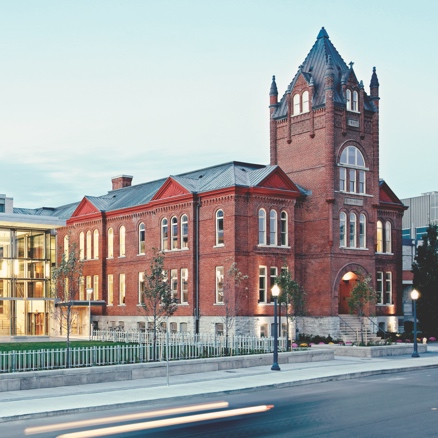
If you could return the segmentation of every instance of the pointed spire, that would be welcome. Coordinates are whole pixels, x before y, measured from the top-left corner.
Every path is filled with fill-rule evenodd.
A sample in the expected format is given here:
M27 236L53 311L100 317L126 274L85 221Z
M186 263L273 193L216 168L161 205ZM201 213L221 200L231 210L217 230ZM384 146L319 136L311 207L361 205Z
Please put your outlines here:
M349 64L350 70L354 69L353 68L354 62L351 61Z
M327 38L328 40L329 36L324 27L322 27L317 37L317 39L326 38Z
M376 72L376 67L373 67L373 71L370 84L370 88L374 88L379 87L379 84Z
M272 96L278 96L278 92L276 83L275 79L275 75L273 75L272 80L270 91L269 95Z

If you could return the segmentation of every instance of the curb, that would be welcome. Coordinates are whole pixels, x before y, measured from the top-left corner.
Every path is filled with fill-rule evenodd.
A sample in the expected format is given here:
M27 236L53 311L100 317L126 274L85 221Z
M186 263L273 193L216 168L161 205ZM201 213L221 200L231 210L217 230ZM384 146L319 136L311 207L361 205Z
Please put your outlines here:
M379 370L364 371L328 376L279 383L242 388L199 394L193 394L139 401L101 405L97 406L74 408L51 411L0 417L0 423L22 420L53 417L74 413L89 412L96 412L119 408L158 404L168 400L175 401L196 397L206 397L222 395L237 394L243 392L252 392L258 390L266 390L280 388L285 388L326 382L347 380L371 376L422 370L434 368L438 368L438 364L432 364L430 365L423 365L399 368L394 368Z

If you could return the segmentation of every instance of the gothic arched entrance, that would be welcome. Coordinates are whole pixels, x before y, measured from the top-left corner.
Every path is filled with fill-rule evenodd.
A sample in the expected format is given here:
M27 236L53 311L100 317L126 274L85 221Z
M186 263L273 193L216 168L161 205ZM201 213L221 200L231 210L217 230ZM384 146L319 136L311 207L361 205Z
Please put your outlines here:
M348 314L350 309L349 310L348 299L354 287L358 278L356 274L352 271L348 271L348 272L344 274L340 282L339 287L339 303L338 314Z

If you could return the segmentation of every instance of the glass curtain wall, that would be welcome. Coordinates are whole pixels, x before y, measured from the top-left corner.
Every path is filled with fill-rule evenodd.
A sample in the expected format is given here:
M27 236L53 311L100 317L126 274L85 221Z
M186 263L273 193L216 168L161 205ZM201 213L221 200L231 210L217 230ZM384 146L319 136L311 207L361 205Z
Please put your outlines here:
M11 229L0 228L0 335L48 335L48 329L49 313L53 299L50 298L51 268L55 263L55 237L50 235L50 231Z

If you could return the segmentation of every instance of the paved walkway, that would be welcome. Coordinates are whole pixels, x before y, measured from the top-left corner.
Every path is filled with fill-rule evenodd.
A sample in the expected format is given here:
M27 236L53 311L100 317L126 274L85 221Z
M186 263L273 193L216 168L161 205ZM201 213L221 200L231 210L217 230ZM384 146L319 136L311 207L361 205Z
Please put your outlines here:
M205 394L222 394L266 387L286 387L335 380L339 380L388 373L393 373L438 366L438 346L428 346L428 352L423 354L418 358L413 358L409 355L375 358L337 357L331 361L290 364L281 365L281 371L272 371L266 366L185 375L171 376L168 385L165 377L64 387L6 392L0 393L0 422L19 419L49 416L78 411L100 410L109 407L115 407L129 404L138 405L154 400L161 400Z

